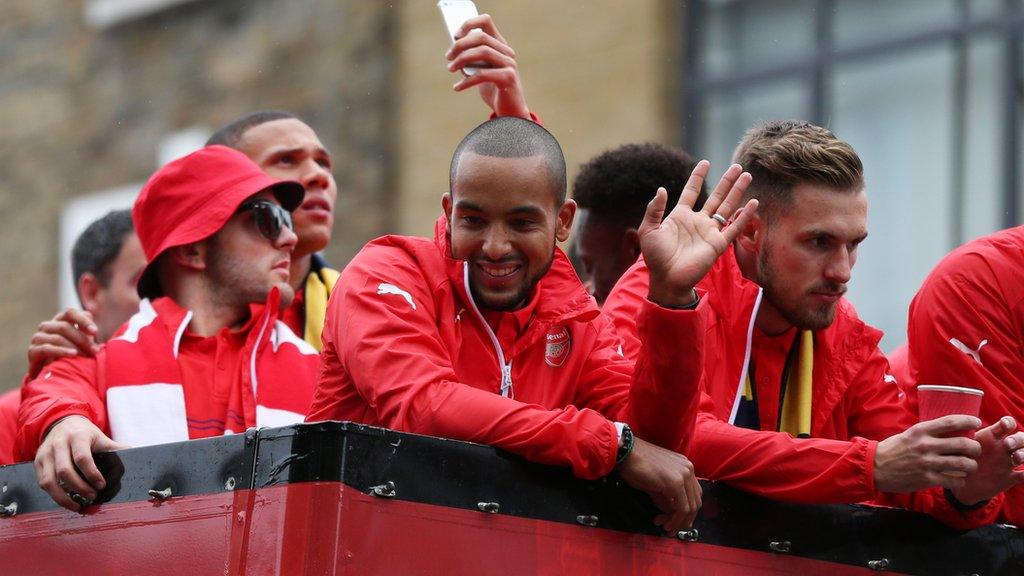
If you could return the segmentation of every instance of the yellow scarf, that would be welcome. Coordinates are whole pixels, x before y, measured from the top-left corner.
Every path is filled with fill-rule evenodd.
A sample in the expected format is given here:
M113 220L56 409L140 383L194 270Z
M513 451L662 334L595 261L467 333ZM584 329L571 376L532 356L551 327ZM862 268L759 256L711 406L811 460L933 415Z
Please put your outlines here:
M318 350L322 348L321 334L323 329L329 295L334 287L340 275L339 271L324 267L317 270L312 270L307 276L305 287L305 321L304 340Z
M803 438L810 437L813 372L813 332L809 330L800 331L796 361L796 371L792 365L793 354L789 356L783 373L786 380L785 390L780 414L778 431L786 432L795 437ZM751 401L754 396L748 370L743 397Z

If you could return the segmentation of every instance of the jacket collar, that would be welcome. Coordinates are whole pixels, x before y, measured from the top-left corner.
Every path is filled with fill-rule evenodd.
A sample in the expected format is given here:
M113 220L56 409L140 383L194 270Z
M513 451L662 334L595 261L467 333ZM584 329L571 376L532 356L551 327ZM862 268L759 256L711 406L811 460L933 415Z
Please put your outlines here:
M594 300L586 290L563 251L555 247L554 259L549 270L538 284L541 295L536 304L533 320L540 325L548 325L570 320L590 322L601 313ZM465 291L465 261L452 258L446 218L442 215L435 223L435 243L444 260L446 273L450 281L461 298L467 303L471 301L471 295Z
M857 365L864 361L863 356L877 347L882 334L859 319L853 306L843 297L838 303L834 322L829 327L814 333L814 381L812 426L820 426L845 394L851 380L845 373L844 364ZM749 338L745 338L761 297L761 286L743 276L735 257L734 247L730 247L716 262L709 274L698 284L710 293L709 303L714 312L713 322L723 323L730 336L730 345L750 347ZM746 361L743 356L738 356L740 364L736 369L741 380ZM818 431L812 428L812 435Z

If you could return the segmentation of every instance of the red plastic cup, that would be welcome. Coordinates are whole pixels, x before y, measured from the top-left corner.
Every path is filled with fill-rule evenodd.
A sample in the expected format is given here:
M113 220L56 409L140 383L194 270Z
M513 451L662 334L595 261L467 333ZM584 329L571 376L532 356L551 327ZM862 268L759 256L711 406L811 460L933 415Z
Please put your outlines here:
M926 421L949 415L961 415L978 416L984 391L977 389L945 385L920 385L917 387L920 421ZM958 436L973 437L973 431L964 431L957 433L953 433L949 436Z
M917 389L918 393L918 408L920 421L926 421L949 415L961 415L978 416L984 391L977 389L945 385L919 385ZM960 436L973 438L974 430L966 430L947 434L947 438ZM967 475L962 472L947 471L942 474L954 477L963 477Z

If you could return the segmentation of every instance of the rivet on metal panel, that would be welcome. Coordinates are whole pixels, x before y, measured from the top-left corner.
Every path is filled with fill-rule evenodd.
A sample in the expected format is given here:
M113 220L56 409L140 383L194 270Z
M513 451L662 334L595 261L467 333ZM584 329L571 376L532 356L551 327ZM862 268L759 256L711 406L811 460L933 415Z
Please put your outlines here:
M17 514L18 506L17 502L12 502L6 505L0 505L0 517L12 517Z
M789 553L791 548L791 541L771 541L769 544L770 551L771 550L778 553Z
M868 562L868 567L873 570L879 571L883 571L889 568L889 560L885 558L882 558L878 560L872 560Z
M150 497L159 501L166 501L172 497L172 489L169 487L162 490L151 489L147 492Z
M236 481L233 476L229 476L226 480L224 486L225 490L229 491L233 491L236 486Z
M374 486L370 488L370 493L375 496L386 498L391 498L396 495L396 491L394 482L388 481L381 485Z
M597 516L593 515L578 515L576 519L577 523L587 526L592 527L596 527L599 520Z
M699 536L699 532L696 528L680 531L676 533L676 537L681 540L689 542L694 542L698 540Z
M499 512L500 508L500 504L496 502L478 502L477 506L479 510L488 513L495 514Z

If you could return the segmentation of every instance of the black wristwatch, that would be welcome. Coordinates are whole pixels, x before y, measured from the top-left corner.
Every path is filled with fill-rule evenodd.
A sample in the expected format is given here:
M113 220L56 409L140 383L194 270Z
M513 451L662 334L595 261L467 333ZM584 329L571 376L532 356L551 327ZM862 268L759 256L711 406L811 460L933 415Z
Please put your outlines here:
M618 447L615 465L618 466L630 455L634 447L635 437L630 427L626 424L621 424L622 428L620 438L620 442Z

